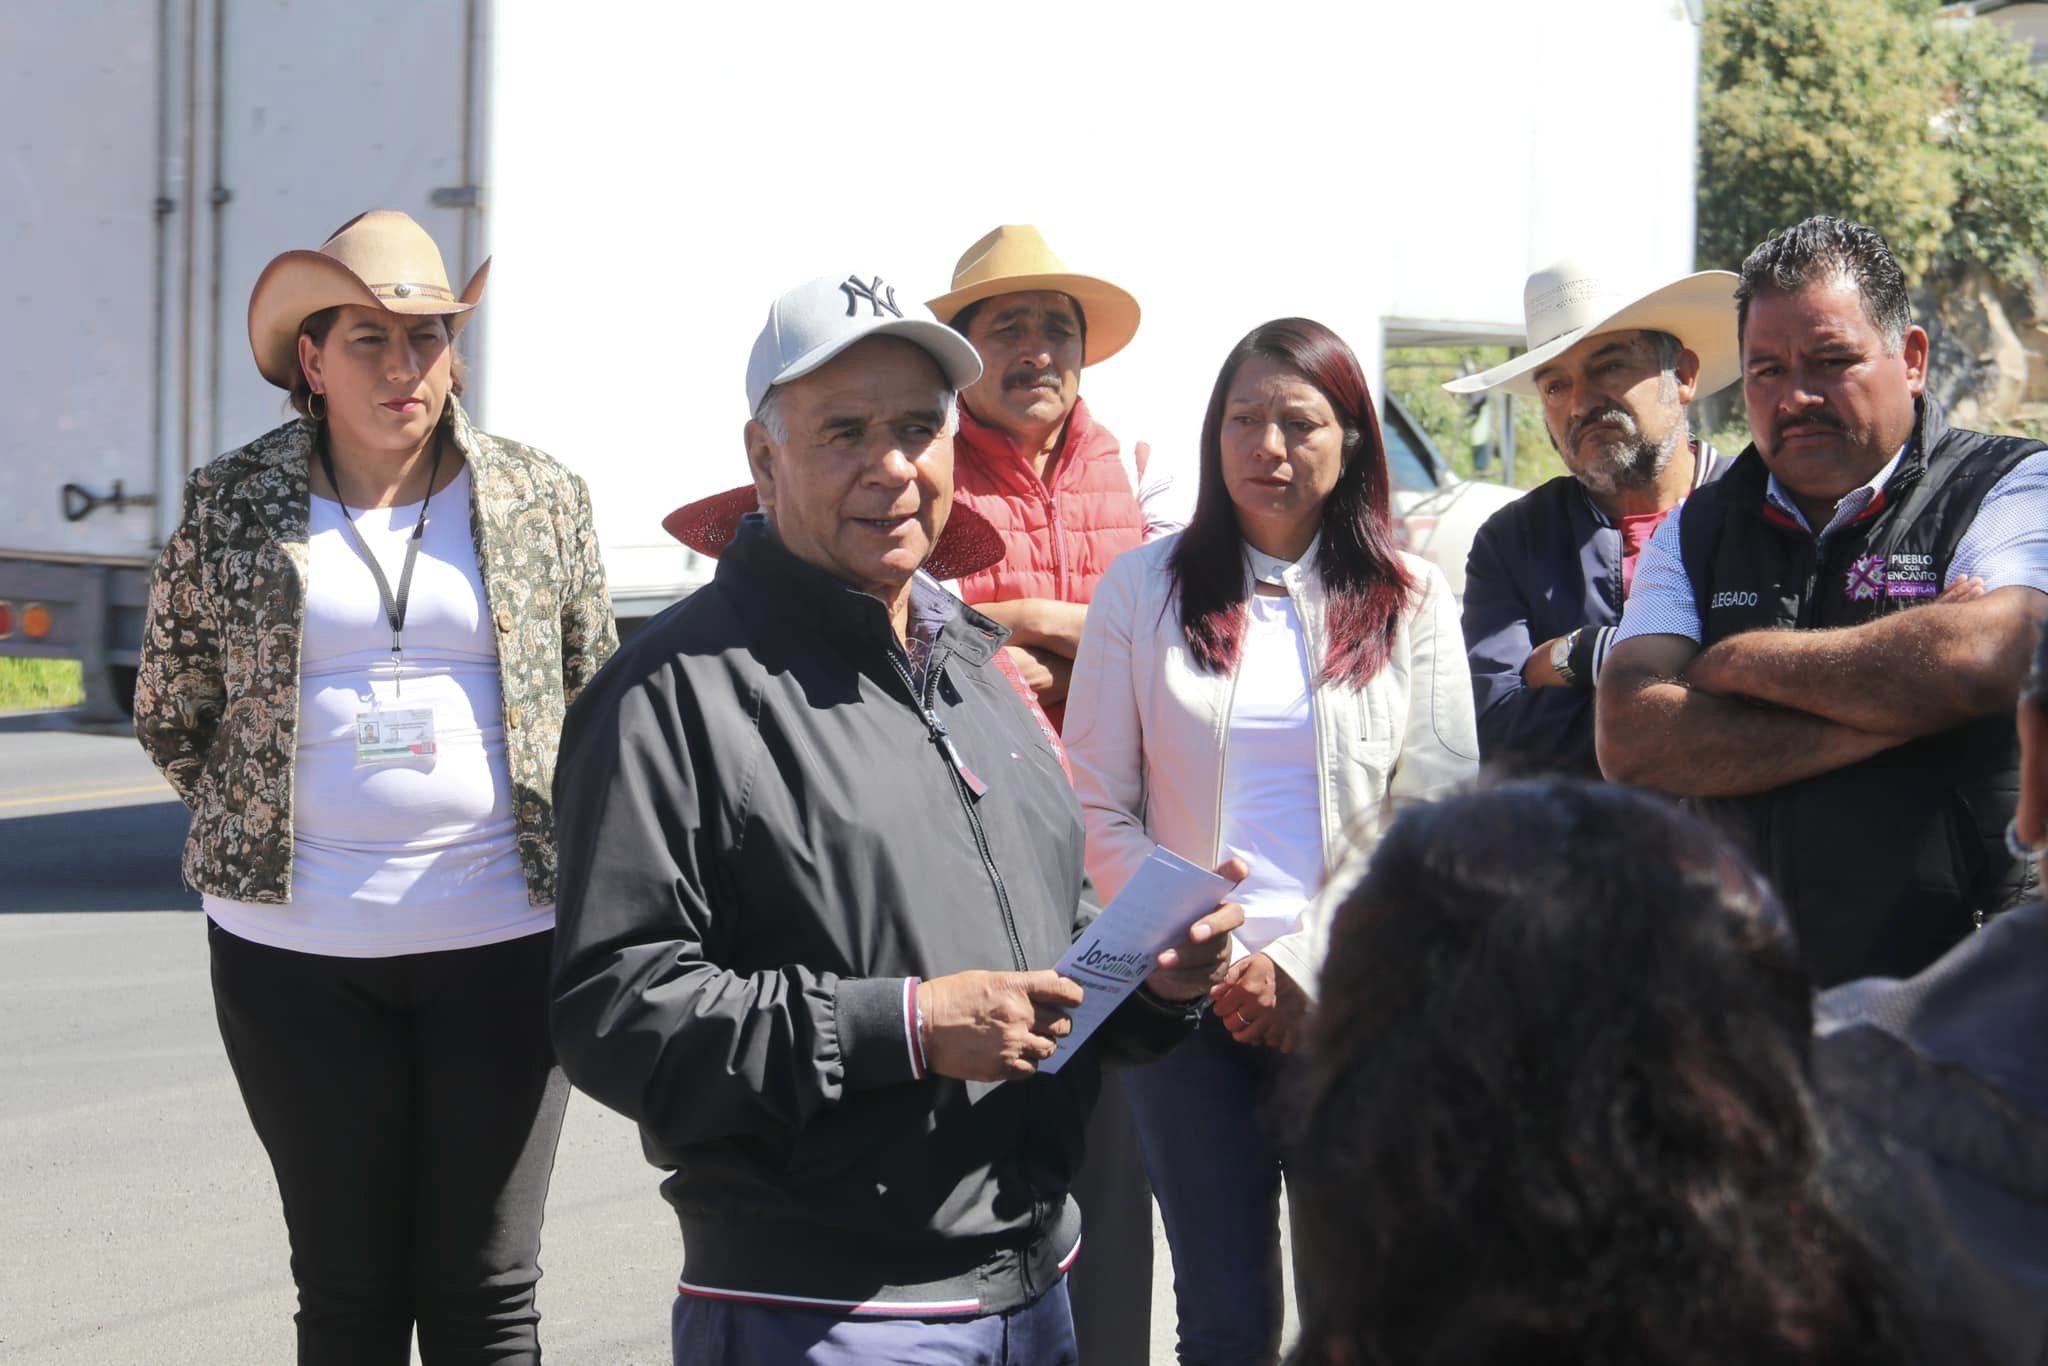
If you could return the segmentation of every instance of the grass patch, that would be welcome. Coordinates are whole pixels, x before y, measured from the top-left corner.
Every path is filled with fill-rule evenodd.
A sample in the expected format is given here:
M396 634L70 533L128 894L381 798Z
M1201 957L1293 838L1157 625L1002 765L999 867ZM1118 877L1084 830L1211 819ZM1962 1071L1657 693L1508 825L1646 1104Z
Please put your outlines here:
M0 657L0 712L36 710L77 706L84 700L81 667L77 661L34 658Z

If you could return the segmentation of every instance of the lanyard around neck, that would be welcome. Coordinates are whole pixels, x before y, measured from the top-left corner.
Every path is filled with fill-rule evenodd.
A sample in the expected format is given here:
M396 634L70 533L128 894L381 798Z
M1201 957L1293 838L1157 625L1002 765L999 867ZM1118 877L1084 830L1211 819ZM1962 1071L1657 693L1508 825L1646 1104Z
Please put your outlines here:
M395 596L377 558L362 536L342 495L323 428L318 444L318 454L336 501L343 511L345 528L371 573L381 596L391 634L391 648L395 683L402 689L402 636L407 614L409 590L427 517L428 508L441 460L442 448L438 433L435 439L429 477L418 517L408 541L398 588Z

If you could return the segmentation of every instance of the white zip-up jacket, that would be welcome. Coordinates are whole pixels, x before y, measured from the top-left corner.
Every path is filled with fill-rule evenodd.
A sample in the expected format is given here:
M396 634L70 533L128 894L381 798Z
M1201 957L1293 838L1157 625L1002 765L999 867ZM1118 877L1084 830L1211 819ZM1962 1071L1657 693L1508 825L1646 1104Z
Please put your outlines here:
M1168 566L1179 534L1148 543L1119 557L1095 590L1070 683L1064 737L1087 825L1087 866L1105 905L1158 846L1208 867L1220 862L1223 795L1230 778L1230 722L1236 677L1198 669L1185 640ZM1320 683L1311 698L1319 761L1319 811L1326 882L1355 848L1372 843L1395 804L1437 796L1476 775L1479 760L1473 697L1455 600L1441 571L1425 559L1403 553L1416 588L1401 617L1388 664L1365 685ZM1314 897L1295 928L1263 950L1313 998L1336 895ZM1318 675L1327 649L1327 602L1310 554L1281 574L1299 614L1311 668Z

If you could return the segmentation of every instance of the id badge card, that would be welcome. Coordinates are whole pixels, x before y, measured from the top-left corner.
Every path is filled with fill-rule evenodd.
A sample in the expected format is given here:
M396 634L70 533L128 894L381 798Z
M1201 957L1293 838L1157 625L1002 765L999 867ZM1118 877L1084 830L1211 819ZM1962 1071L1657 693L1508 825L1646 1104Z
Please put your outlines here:
M436 753L434 715L431 708L385 708L375 704L359 714L356 723L356 763L359 768L431 756Z

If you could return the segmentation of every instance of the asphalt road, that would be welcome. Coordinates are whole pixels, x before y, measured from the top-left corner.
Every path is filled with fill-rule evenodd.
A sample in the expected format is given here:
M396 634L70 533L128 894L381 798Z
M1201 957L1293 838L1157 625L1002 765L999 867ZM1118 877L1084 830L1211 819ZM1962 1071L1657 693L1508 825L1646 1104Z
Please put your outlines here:
M56 728L56 717L0 717L0 912L76 912L198 909L198 897L180 885L178 857L186 824L184 809L128 731L86 733Z
M289 1362L293 1298L284 1228L267 1160L250 1129L214 1027L199 899L180 885L178 861L185 812L126 731L85 734L31 717L0 719L0 1155L0 1362L179 1365ZM577 1093L569 1107L548 1206L538 1296L549 1358L568 1363L668 1363L667 1321L682 1247L631 1124ZM1157 1236L1152 1362L1173 1361L1169 1257Z

